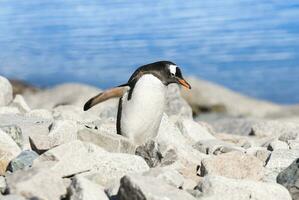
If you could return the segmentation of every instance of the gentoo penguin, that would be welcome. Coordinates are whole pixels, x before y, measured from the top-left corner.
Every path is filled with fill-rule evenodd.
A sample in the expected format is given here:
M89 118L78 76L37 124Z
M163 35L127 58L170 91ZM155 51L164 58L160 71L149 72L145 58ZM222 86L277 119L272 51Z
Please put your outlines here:
M142 144L156 136L159 128L163 113L166 99L167 84L175 83L179 84L191 90L191 86L183 78L180 68L172 62L168 61L159 61L139 67L131 76L127 83L105 91L87 101L84 107L85 111L97 104L113 97L120 97L118 108L116 128L117 126L117 133L127 137L136 144Z

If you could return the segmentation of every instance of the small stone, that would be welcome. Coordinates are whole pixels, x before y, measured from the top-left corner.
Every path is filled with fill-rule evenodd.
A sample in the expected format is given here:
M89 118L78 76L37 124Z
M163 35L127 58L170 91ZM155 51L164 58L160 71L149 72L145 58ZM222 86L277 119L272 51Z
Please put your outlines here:
M0 107L0 115L9 114L20 114L20 112L18 108L14 107L3 106L5 107Z
M288 167L278 174L277 178L277 182L287 188L291 195L294 200L295 200L299 199L299 158L298 158L290 164Z
M169 185L163 181L156 178L150 177L146 177L135 175L134 176L130 175L131 176L125 176L121 179L120 183L120 187L117 196L118 200L144 200L148 199L155 200L167 199L176 200L195 200L195 198L184 190L180 190L176 188Z
M94 183L85 178L76 176L72 179L71 187L70 185L69 192L70 200L109 200L109 199L105 193L103 188L101 186Z
M3 200L27 200L23 197L18 195L13 194L9 194L11 195L0 196L1 198L0 199Z
M223 199L228 200L246 200L250 199L263 200L267 199L276 200L291 200L290 194L285 188L278 184L274 183L267 183L254 181L250 180L232 179L219 176L206 176L201 184L199 188L202 193L202 197L199 199L208 200L219 200Z
M186 138L190 139L194 142L196 142L200 140L204 140L215 139L215 138L207 129L191 119L182 119L176 123L179 128L181 132Z
M52 114L49 110L43 109L34 109L36 110L32 110L25 114L28 117L42 118L45 119L53 120L53 118Z
M1 76L0 77L0 107L8 105L12 100L13 96L13 92L12 85L10 83L5 77Z
M147 163L149 166L150 167L154 167L158 166L161 162L162 158L162 153L160 152L158 144L155 141L151 140L147 142L146 143L146 144L139 146L136 149L135 154L142 157Z
M260 160L263 162L263 166L266 166L270 158L271 154L271 152L267 150L257 150L256 154L255 156Z
M14 173L7 176L7 181L8 189L11 194L15 194L20 195L28 199L39 199L56 200L66 195L66 189L63 183L63 179L58 175L54 172L50 170L44 170L40 168L31 168L27 170L20 170Z
M243 179L260 180L263 176L263 164L260 160L253 156L239 152L229 152L221 155L203 159L200 170L201 170L201 176L212 175L223 176L228 178Z
M18 170L30 168L32 166L33 162L38 156L38 154L36 152L28 150L26 150L24 151L11 161L8 167L8 170L12 172L14 172Z
M10 161L16 157L21 151L19 147L14 141L8 134L1 130L0 131L0 171L0 175L4 175L8 165L9 165Z
M54 144L52 145L55 146L59 145L73 141L77 139L77 129L78 131L77 123L73 121L69 120L57 120L49 127L50 131L48 136L50 137Z

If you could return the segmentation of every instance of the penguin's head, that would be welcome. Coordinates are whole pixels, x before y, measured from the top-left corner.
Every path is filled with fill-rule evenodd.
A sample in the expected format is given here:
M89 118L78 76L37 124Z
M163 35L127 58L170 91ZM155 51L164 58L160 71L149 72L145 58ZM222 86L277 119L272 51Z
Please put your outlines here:
M191 87L189 83L183 78L182 73L180 69L175 63L168 61L160 61L153 63L142 66L137 70L143 74L152 74L161 80L163 84L168 85L172 83L177 83L189 89L191 89Z

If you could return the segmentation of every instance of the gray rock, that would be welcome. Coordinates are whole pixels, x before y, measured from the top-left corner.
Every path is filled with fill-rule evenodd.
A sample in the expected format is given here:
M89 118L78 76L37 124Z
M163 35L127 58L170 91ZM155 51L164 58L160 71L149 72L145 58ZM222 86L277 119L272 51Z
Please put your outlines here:
M18 108L21 113L25 113L30 111L31 110L30 108L24 99L22 95L17 94L14 99L10 105L10 106Z
M203 159L200 170L201 170L201 176L211 175L222 176L229 178L239 179L243 179L260 180L263 176L263 164L260 160L253 156L239 152L231 152Z
M180 130L183 135L194 142L196 142L200 140L204 140L215 139L215 137L211 134L207 128L196 122L191 119L182 119L176 123Z
M7 187L7 186L5 178L6 177L0 176L0 194L5 192Z
M13 92L12 87L10 83L5 77L1 76L0 77L0 107L3 106L5 106L9 104L12 100L13 96Z
M104 131L102 131L103 127L101 126L96 130L95 130L88 128L84 128L79 130L78 135L79 140L86 142L89 142L99 146L110 152L124 153L128 153L133 154L135 153L136 146L130 141L126 138L120 135L115 134L107 133Z
M7 176L7 181L8 189L11 194L15 194L20 195L28 199L35 199L56 200L66 195L66 189L63 183L63 179L58 175L54 172L50 170L44 170L40 168L31 168L27 170L20 170L14 173Z
M294 129L294 130L282 133L279 138L279 140L286 142L289 140L299 140L299 126L297 125L298 126L294 125L295 126Z
M293 199L295 200L299 199L299 158L297 158L294 162L281 172L279 174L277 177L277 182L287 188L290 193L291 194Z
M3 200L27 200L25 198L19 195L12 194L10 195L0 196L0 199Z
M202 192L203 196L199 199L208 200L223 200L221 199L230 200L246 200L250 199L261 200L269 199L274 200L291 200L290 194L285 188L278 184L272 183L266 183L249 180L231 179L219 176L206 176L203 181L199 188Z
M72 182L70 188L68 189L70 198L68 199L73 200L109 200L107 196L104 191L104 190L101 186L94 183L85 178L76 176L72 179Z
M118 200L159 200L163 199L182 200L182 199L187 200L194 200L196 199L185 191L177 189L160 180L156 178L150 177L145 177L134 175L136 176L125 176L121 179L120 186L117 196Z
M159 167L155 168L152 168L148 171L145 172L141 175L146 176L148 176L157 178L161 180L162 180L170 185L175 187L178 188L183 188L184 182L185 181L183 176L180 173L173 169L165 167Z
M16 157L21 151L19 147L14 141L8 134L1 130L0 131L0 171L0 175L4 175L8 165L9 165L10 161Z
M28 168L32 166L33 162L38 156L38 154L36 152L28 150L24 150L26 151L23 151L15 158L11 161L8 167L8 170L12 172L16 172L15 171Z
M212 140L201 140L194 144L193 147L194 148L203 153L213 155L217 155L219 154L226 153L234 151L245 152L245 149L242 148L233 144L221 141L221 140L214 139Z
M179 86L175 84L170 84L168 86L166 98L166 104L165 111L168 116L174 116L177 118L185 118L192 119L192 110L190 106L188 104L181 96L181 94Z
M149 166L150 167L154 167L158 166L161 162L162 158L162 154L159 149L159 146L155 141L151 140L142 145L137 147L135 153L136 155L140 156L146 161Z
M0 126L0 130L1 129L9 135L17 144L20 148L23 148L24 139L23 136L22 131L20 127L15 125L10 125L8 126Z

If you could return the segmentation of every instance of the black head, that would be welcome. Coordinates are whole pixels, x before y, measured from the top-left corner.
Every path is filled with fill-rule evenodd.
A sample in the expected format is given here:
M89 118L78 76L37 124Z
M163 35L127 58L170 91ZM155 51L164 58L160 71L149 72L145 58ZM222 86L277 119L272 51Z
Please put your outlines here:
M157 62L151 63L140 67L135 71L131 77L128 82L135 81L139 79L142 75L147 74L151 74L155 76L161 80L164 85L168 85L172 83L176 83L180 84L189 89L191 89L191 87L189 83L187 83L183 77L180 69L175 63L168 61L159 61Z

